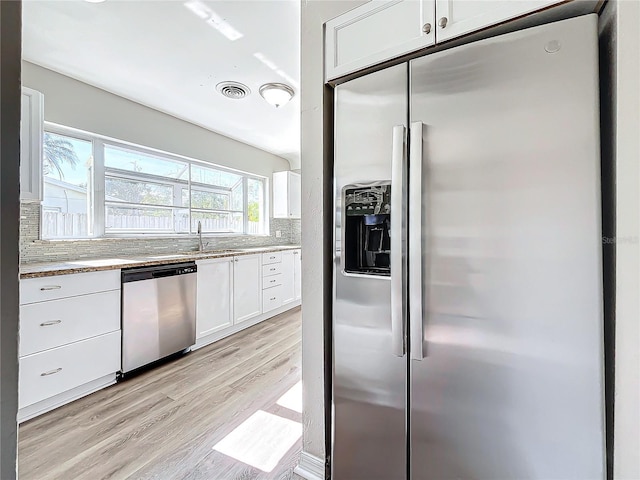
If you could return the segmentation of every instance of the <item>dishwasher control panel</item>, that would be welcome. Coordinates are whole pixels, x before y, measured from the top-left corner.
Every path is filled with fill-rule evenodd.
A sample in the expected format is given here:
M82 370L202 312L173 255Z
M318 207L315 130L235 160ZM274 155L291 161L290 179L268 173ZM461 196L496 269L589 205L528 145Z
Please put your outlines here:
M193 262L183 262L178 264L169 264L152 266L136 267L122 270L122 284L127 283L166 277L197 273L197 265Z

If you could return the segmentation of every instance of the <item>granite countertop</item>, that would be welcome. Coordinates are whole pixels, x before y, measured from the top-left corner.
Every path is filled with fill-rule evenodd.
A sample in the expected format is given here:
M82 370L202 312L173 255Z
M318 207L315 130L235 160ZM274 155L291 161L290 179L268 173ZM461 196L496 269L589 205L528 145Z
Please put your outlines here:
M125 256L113 258L84 259L71 261L48 263L33 263L20 265L20 278L23 279L108 270L136 267L178 263L199 260L221 258L261 253L267 253L301 248L298 244L278 246L216 250L200 252L187 252L175 254L148 256Z

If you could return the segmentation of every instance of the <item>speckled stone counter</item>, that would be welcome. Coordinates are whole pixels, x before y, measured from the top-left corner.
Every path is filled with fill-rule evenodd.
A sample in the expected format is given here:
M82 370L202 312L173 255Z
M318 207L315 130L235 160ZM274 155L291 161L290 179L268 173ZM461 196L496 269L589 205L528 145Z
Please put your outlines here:
M105 258L51 263L31 263L20 266L20 278L23 279L108 270L147 266L169 264L199 260L229 257L262 253L267 253L295 249L299 249L300 245L285 245L279 246L218 250L199 252L192 252L169 255L126 257Z

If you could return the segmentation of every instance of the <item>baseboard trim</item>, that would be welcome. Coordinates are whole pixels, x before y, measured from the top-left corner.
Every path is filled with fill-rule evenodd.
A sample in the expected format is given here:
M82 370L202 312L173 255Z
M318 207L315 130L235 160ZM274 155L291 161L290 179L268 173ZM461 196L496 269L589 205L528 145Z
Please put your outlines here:
M116 374L114 373L89 382L80 386L43 400L34 404L23 407L19 409L17 417L18 423L21 423L88 395L107 387L116 383Z
M191 347L191 351L204 347L259 323L273 317L288 311L301 305L300 300L290 303L268 312L257 316L240 323L200 338L196 340L196 344Z
M325 480L325 463L323 459L303 451L301 452L298 466L294 468L294 473L307 480Z

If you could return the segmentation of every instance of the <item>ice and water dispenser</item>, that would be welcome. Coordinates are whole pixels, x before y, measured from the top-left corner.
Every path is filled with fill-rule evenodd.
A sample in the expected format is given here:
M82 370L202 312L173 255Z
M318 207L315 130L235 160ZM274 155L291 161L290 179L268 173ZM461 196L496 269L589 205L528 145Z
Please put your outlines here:
M343 189L345 216L344 259L344 271L347 273L386 276L390 276L391 220L391 183L377 183L369 185L348 186Z

